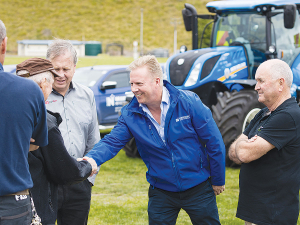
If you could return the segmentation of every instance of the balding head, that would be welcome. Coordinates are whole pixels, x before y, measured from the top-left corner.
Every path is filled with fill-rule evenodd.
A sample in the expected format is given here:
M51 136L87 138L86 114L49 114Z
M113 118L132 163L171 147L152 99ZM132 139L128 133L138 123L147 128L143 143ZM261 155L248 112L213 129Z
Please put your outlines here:
M293 79L293 75L291 70L288 64L281 60L277 59L273 59L263 62L258 68L256 72L255 78L257 82L255 88L259 95L258 101L266 105L270 111L276 110L275 109L286 100L291 97L290 90L292 83Z
M268 60L261 64L258 68L265 68L266 72L267 70L273 79L278 79L283 78L288 88L292 88L291 87L293 80L293 74L288 64L285 62L279 59L270 59L272 60Z

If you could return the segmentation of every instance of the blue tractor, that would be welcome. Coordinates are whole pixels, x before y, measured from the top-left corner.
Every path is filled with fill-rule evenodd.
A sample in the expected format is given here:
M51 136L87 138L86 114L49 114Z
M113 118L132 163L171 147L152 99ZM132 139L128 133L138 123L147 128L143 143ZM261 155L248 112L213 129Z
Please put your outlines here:
M249 122L260 109L265 106L258 102L258 97L254 87L256 83L255 74L258 66L267 59L278 58L288 63L293 71L294 78L291 93L299 103L300 67L300 23L299 19L300 1L290 0L255 0L251 1L212 1L205 6L211 14L198 16L196 8L187 3L182 11L186 31L192 31L192 50L184 51L169 58L165 67L165 76L173 85L180 89L193 91L198 94L201 99L210 109L222 135L227 150L232 142L240 135ZM198 24L207 19L212 20L205 25L203 31L199 32ZM209 31L208 48L201 48L205 42L202 37ZM227 166L234 166L227 156L226 161Z

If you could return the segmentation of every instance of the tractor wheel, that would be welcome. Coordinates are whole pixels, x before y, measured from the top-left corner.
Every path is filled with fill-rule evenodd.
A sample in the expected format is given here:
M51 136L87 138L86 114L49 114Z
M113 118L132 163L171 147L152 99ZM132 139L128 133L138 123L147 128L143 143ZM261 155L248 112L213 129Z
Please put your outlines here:
M254 117L259 110L265 106L262 103L258 102L258 93L254 90L240 90L242 91L226 92L222 92L218 93L218 103L212 106L213 117L222 135L223 139L226 149L226 166L233 167L237 165L231 161L228 156L228 152L229 148L232 143L244 130L249 123Z
M127 153L125 154L129 157L136 158L140 158L140 154L139 153L136 145L135 138L132 138L123 148L123 150Z

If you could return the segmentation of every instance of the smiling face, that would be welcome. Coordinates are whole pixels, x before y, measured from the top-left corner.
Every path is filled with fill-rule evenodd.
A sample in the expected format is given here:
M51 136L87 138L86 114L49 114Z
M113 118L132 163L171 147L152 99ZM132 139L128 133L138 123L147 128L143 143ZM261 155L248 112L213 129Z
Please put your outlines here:
M67 91L69 88L71 82L74 75L76 66L73 61L71 54L69 52L65 52L67 53L58 56L52 59L50 57L50 60L52 63L55 70L59 75L58 77L55 77L53 87L57 92L64 96Z
M154 78L150 73L147 66L143 66L135 69L131 71L130 75L130 79L131 89L137 99L139 103L145 104L149 107L150 106L161 102L162 88L160 84L160 80L158 77Z
M272 106L277 100L279 98L281 89L280 84L280 79L273 79L269 71L266 67L259 67L256 72L255 79L258 82L255 86L255 90L257 91L259 96L258 101L262 103L268 107Z

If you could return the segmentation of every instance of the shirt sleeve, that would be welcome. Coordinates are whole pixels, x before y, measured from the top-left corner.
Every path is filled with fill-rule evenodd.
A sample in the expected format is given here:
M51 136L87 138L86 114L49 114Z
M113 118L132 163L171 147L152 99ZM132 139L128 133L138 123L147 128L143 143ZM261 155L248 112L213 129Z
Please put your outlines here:
M267 122L263 124L260 130L257 135L261 137L273 145L279 150L283 148L285 145L291 141L296 138L297 133L296 126L294 119L292 117L288 112L280 111L270 117Z
M44 97L40 89L37 87L38 88L36 98L37 96L37 99L35 107L36 120L34 122L34 130L32 136L33 139L35 139L35 143L34 144L42 147L47 145L48 143L48 136L47 123L47 119L46 115L47 115L45 104Z
M126 124L125 120L124 119L121 114L118 120L118 121L117 125L113 128L111 132L108 134L96 144L92 150L87 154L87 157L91 157L92 158L96 161L97 165L100 165L116 156L117 154L125 145L132 137L132 135Z
M86 147L84 155L85 155L93 148L96 143L98 143L101 138L100 136L99 127L97 116L97 113L95 99L93 93L91 98L92 100L91 104L92 116L91 122L88 127L88 134ZM100 166L98 166L97 173L90 177L88 177L89 182L93 184L94 185L95 180L98 173L100 169Z
M95 99L93 95L91 104L92 112L92 117L91 122L89 125L88 131L88 135L86 147L84 155L85 155L93 148L95 144L99 142L100 138L99 126L97 117L97 113Z
M213 185L221 186L225 184L225 156L226 152L224 143L220 132L213 118L210 110L203 104L198 96L194 93L194 101L191 107L192 111L192 122L196 132L199 138L206 149L207 154L209 159L211 174L211 180Z

